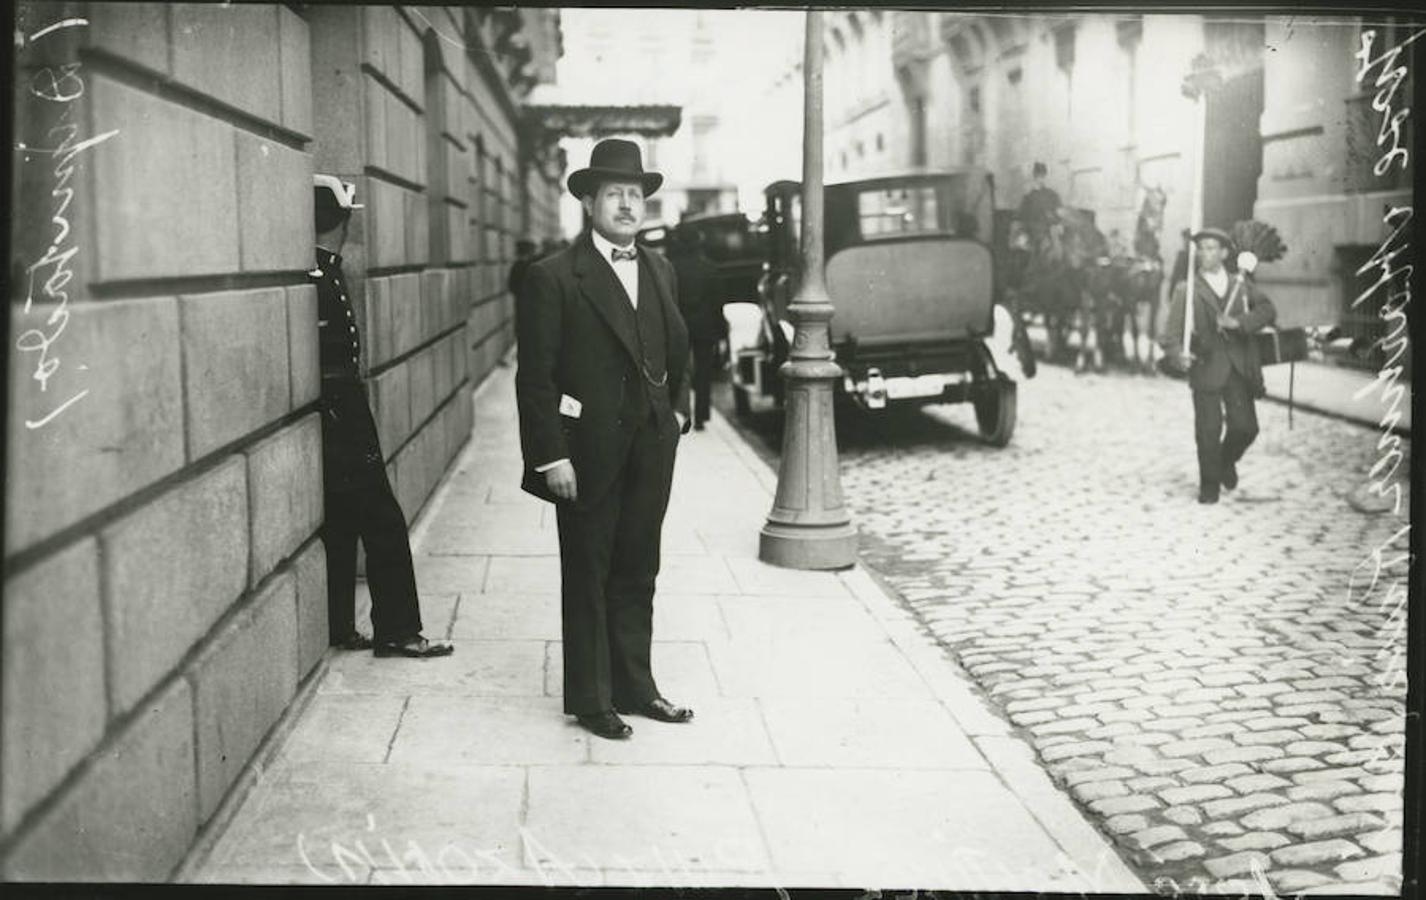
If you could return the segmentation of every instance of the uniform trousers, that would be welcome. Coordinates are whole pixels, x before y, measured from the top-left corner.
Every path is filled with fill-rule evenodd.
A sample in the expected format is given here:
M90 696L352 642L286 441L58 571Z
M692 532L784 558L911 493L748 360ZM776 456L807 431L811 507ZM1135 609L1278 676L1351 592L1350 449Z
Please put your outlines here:
M678 430L671 414L647 418L634 434L621 469L608 490L591 504L556 504L561 560L564 712L573 715L593 714L617 707L626 709L641 706L660 696L650 666L653 597L660 564L661 527L669 500Z
M329 602L329 633L333 641L345 640L355 629L356 547L359 539L366 553L366 573L371 595L371 619L375 642L397 642L421 633L422 626L406 519L387 477L375 424L364 390L359 384L324 389L325 412L323 416L325 517L322 532L327 562Z
M1214 391L1192 390L1195 419L1195 434L1201 486L1214 491L1220 486L1224 468L1236 464L1255 439L1259 430L1252 390L1246 378L1235 369L1231 369L1223 388Z

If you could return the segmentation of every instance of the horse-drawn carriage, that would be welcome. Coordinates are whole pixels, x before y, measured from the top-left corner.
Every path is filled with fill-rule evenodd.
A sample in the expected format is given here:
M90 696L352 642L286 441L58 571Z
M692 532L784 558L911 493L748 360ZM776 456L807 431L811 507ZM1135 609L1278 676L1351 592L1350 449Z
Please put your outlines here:
M1004 211L998 231L997 251L1005 281L1005 301L1022 324L1038 316L1047 335L1046 357L1057 360L1071 352L1071 336L1077 339L1076 370L1103 369L1107 362L1127 362L1124 346L1125 331L1130 332L1133 364L1151 368L1164 270L1157 236L1162 226L1164 192L1156 188L1147 191L1131 247L1117 246L1098 229L1093 211L1060 205L1041 219Z

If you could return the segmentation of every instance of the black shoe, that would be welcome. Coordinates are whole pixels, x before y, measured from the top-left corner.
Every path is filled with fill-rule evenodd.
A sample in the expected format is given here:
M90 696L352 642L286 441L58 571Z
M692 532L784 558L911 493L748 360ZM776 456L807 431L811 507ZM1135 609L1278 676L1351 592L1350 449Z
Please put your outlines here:
M699 421L694 423L693 430L696 431L701 431L705 430L705 426L704 422Z
M637 714L657 721L669 723L681 723L690 721L694 715L692 709L676 706L660 696L641 706L632 708L620 708L619 711L628 714Z
M1219 492L1217 488L1207 488L1205 487L1200 489L1197 501L1201 504L1216 504L1219 500Z
M1229 463L1224 466L1221 478L1221 485L1224 490L1233 490L1238 484L1238 475L1235 463Z
M373 648L373 642L371 638L360 632L354 630L346 637L332 641L332 646L342 650L368 650Z
M601 713L575 716L579 725L596 736L611 740L620 740L629 738L634 730L617 715L611 711L606 711Z
M399 641L383 641L375 646L374 655L378 657L391 657L426 658L447 656L453 654L454 648L452 644L443 642L432 642L418 634Z

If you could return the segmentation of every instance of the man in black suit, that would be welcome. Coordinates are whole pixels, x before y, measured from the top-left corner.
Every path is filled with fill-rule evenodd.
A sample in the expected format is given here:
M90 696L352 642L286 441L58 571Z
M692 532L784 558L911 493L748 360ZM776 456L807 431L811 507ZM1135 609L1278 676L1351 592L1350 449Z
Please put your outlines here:
M363 207L354 203L355 187L331 175L314 175L314 191L317 267L308 273L318 290L318 304L325 517L322 532L326 552L329 600L329 636L332 644L345 649L372 649L377 656L432 657L452 654L452 644L427 641L421 634L422 624L405 517L392 491L359 366L359 334L341 266L341 253L352 211ZM374 637L369 639L355 628L356 545L359 538L365 547Z
M1197 259L1190 352L1182 350L1187 301L1187 281L1174 288L1166 333L1162 340L1167 361L1179 371L1187 370L1194 403L1195 433L1200 479L1199 503L1218 503L1220 489L1234 490L1238 483L1236 464L1259 433L1254 399L1265 395L1259 355L1253 333L1276 322L1276 308L1249 278L1230 276L1223 263L1233 248L1230 236L1218 228L1206 228L1193 235Z
M693 713L662 698L650 669L652 602L660 558L660 533L669 498L677 441L686 428L685 364L689 351L687 330L678 309L675 278L669 262L654 252L637 250L633 241L643 219L645 199L661 185L661 175L643 170L638 146L612 138L595 145L589 167L571 174L567 187L582 203L593 227L571 246L531 265L517 302L518 370L515 378L526 491L556 504L561 559L564 711L599 737L618 739L633 733L618 713L636 713L664 722L688 722Z

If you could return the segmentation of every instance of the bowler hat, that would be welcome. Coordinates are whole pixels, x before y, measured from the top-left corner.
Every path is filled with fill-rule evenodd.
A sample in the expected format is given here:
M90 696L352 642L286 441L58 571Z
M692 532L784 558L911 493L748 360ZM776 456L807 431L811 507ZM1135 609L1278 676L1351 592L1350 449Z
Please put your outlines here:
M1195 243L1204 238L1211 238L1217 240L1225 249L1231 252L1234 247L1234 242L1228 233L1222 229L1211 227L1207 227L1199 230L1192 235L1192 239Z
M566 182L571 193L580 198L594 192L602 180L631 180L640 182L645 198L656 192L663 181L663 176L656 172L645 172L642 166L640 149L636 143L620 139L605 139L596 144L591 153L589 166L571 174Z

